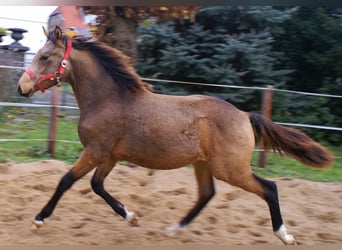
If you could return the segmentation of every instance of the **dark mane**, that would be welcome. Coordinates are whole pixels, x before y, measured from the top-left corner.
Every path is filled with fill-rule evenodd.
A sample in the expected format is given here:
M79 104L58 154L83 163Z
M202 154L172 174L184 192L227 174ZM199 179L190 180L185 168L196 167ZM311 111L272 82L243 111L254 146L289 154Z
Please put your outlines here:
M121 85L134 92L145 89L148 89L146 83L142 82L139 76L134 72L133 68L128 65L128 57L118 50L109 46L104 43L87 39L80 37L79 38L75 37L72 41L73 48L80 50L86 50L90 52L98 61L104 68L112 78L115 82Z

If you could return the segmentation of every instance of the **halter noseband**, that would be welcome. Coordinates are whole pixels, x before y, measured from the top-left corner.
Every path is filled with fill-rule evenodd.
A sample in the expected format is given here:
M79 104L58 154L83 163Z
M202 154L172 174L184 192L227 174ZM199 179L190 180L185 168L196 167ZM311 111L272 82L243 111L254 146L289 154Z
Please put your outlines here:
M55 80L56 78L56 83L55 85L60 85L60 79L67 65L67 61L72 47L72 43L70 39L67 40L67 45L65 53L63 59L60 64L56 72L48 75L45 75L41 76L35 84L39 90L43 93L45 92L45 90L53 86L55 86L53 85L47 88L44 88L41 84L43 81L48 80ZM33 81L35 79L37 78L35 74L30 69L26 69L25 71Z

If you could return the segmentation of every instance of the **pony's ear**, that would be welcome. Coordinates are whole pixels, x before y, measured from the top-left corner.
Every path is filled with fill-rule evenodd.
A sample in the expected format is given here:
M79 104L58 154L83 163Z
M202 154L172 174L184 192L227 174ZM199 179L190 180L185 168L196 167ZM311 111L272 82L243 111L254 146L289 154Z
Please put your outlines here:
M48 38L49 34L47 30L46 30L44 26L42 26L43 30L44 33L47 38Z
M62 40L63 36L63 34L62 29L58 26L56 26L54 32L54 36L57 41L58 41Z

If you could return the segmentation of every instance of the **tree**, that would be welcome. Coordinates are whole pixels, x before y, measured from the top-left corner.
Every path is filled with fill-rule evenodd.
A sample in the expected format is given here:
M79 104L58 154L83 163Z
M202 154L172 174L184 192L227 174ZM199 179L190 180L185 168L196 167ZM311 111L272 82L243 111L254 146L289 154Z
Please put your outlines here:
M97 23L95 33L98 39L120 50L128 56L133 67L136 63L137 56L136 33L139 22L153 16L161 20L178 20L179 23L184 23L188 20L193 22L196 11L199 7L195 6L180 6L158 7L143 7L121 6L83 6L87 14L92 14L97 16Z
M152 22L141 25L138 30L141 40L139 47L139 61L137 68L140 74L147 77L156 76L160 78L185 81L201 82L226 85L263 86L269 83L278 87L286 82L288 75L291 71L277 68L281 61L282 54L273 50L273 44L274 40L272 32L282 32L275 25L288 19L295 9L277 10L270 7L239 7L222 6L203 8L199 9L196 16L196 23L181 26L173 22L164 22L160 23ZM168 86L164 84L157 87L156 91L178 94L200 93L214 95L230 101L242 108L248 104L250 109L259 106L259 97L254 91L245 89L238 92L227 89L188 85Z
M293 75L287 85L288 88L306 91L315 91L323 87L327 83L326 78L330 78L333 82L337 79L342 77L342 61L339 59L342 58L342 35L341 20L330 15L330 10L325 8L309 7L300 7L298 11L283 25L285 32L275 36L276 39L275 46L277 50L283 51L286 56L285 65L290 68L296 69Z
M286 83L284 87L288 89L310 92L314 92L329 93L342 96L342 31L340 15L338 10L320 7L309 7L305 6L299 8L292 18L285 22L283 26L285 33L275 35L275 48L280 51L284 52L284 67L295 69L289 80ZM307 97L303 98L291 95L293 96L287 96L286 100L279 104L278 108L286 107L289 119L293 122L311 124L330 126L342 127L342 110L338 108L342 104L340 98L315 97L313 98ZM319 139L323 138L333 143L339 144L342 140L342 133L330 133L326 131L319 133L315 132L312 136ZM281 114L277 117L281 120Z

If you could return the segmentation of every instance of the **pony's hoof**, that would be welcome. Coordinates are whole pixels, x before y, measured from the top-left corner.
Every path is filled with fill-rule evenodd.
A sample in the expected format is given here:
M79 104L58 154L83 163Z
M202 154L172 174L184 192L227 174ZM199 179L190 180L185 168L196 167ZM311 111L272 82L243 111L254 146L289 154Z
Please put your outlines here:
M176 225L171 226L166 229L166 235L170 237L172 237L176 235L178 231L179 232L182 228L183 229L179 224L174 224Z
M297 243L295 239L292 235L288 234L287 235L287 231L284 225L282 225L279 229L279 230L275 232L275 235L286 245L297 245Z
M137 226L135 227L139 226L138 219L137 218L133 218L130 222L129 220L129 225L132 226Z
M287 235L287 237L286 242L283 242L287 245L297 245L297 242L295 238L291 235Z
M129 225L134 226L139 226L138 220L136 214L133 212L127 212L126 220L128 221Z
M32 231L36 231L37 230L41 227L43 226L43 221L35 220L32 222L31 229Z

